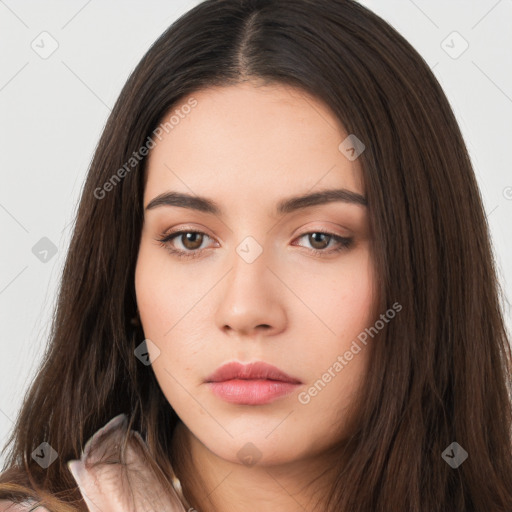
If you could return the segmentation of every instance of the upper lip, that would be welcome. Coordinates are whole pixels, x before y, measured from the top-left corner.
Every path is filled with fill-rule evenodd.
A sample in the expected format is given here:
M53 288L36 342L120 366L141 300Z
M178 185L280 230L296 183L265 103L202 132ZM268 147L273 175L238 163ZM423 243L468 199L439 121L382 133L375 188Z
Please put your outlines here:
M262 362L256 362L247 364L243 364L238 362L231 362L221 366L212 374L206 378L206 382L220 382L235 379L241 379L245 380L256 379L266 379L300 384L301 381L287 374L275 366Z

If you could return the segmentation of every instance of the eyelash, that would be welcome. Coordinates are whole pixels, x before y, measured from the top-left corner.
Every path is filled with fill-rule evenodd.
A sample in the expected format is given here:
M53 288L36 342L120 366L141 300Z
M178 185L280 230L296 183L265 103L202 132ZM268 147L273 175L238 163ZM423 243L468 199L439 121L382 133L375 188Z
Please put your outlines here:
M181 235L189 233L205 235L210 238L206 233L200 231L188 230L182 230L180 231L176 231L156 240L163 247L171 254L180 258L186 258L191 259L199 257L205 249L197 249L193 251L185 251L176 249L169 244L170 242ZM339 244L336 248L328 250L322 249L324 250L304 248L316 256L324 257L334 253L339 253L348 249L352 246L353 238L346 238L320 229L304 233L298 237L299 239L311 234L323 234L332 237L329 241L334 240Z

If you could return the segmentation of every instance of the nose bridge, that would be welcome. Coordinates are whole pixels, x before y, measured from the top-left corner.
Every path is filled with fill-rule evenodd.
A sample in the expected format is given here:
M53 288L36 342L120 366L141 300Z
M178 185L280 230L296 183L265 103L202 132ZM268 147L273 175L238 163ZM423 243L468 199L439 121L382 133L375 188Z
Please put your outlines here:
M236 246L232 261L232 268L228 281L228 288L227 292L236 295L238 300L248 301L253 300L260 300L263 295L271 294L273 288L268 281L268 274L271 274L267 266L269 262L269 255L262 245L253 236L247 236Z
M286 320L284 305L281 300L282 296L278 289L279 284L275 277L268 267L270 256L261 244L252 236L247 236L236 247L231 260L231 270L226 278L217 313L217 323L220 328L246 332L250 332L258 327L265 326L273 330L282 328Z

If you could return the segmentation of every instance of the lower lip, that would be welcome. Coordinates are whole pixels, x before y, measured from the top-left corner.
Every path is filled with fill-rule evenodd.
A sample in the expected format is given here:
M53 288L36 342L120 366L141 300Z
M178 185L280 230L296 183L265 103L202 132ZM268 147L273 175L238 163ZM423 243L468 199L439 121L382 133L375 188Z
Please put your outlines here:
M261 379L255 380L246 380L235 379L219 382L209 382L208 384L213 393L225 401L242 405L260 405L269 403L294 391L300 385L295 383Z

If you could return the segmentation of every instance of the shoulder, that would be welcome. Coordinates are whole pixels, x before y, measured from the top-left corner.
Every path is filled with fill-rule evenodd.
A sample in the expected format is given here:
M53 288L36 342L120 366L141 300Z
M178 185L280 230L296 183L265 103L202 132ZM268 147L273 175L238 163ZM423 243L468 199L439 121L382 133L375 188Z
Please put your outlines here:
M163 485L160 470L155 463L154 459L140 433L130 428L128 418L124 413L113 418L88 440L79 459L66 461L68 468L75 480L89 510L98 510L113 512L124 512L128 510L146 510L147 504L151 502L153 510L169 512L187 512L174 489Z
M16 503L12 501L6 500L0 500L0 512L28 512L33 510L35 512L50 512L46 508L41 506L34 508L34 501L26 501L22 503Z

